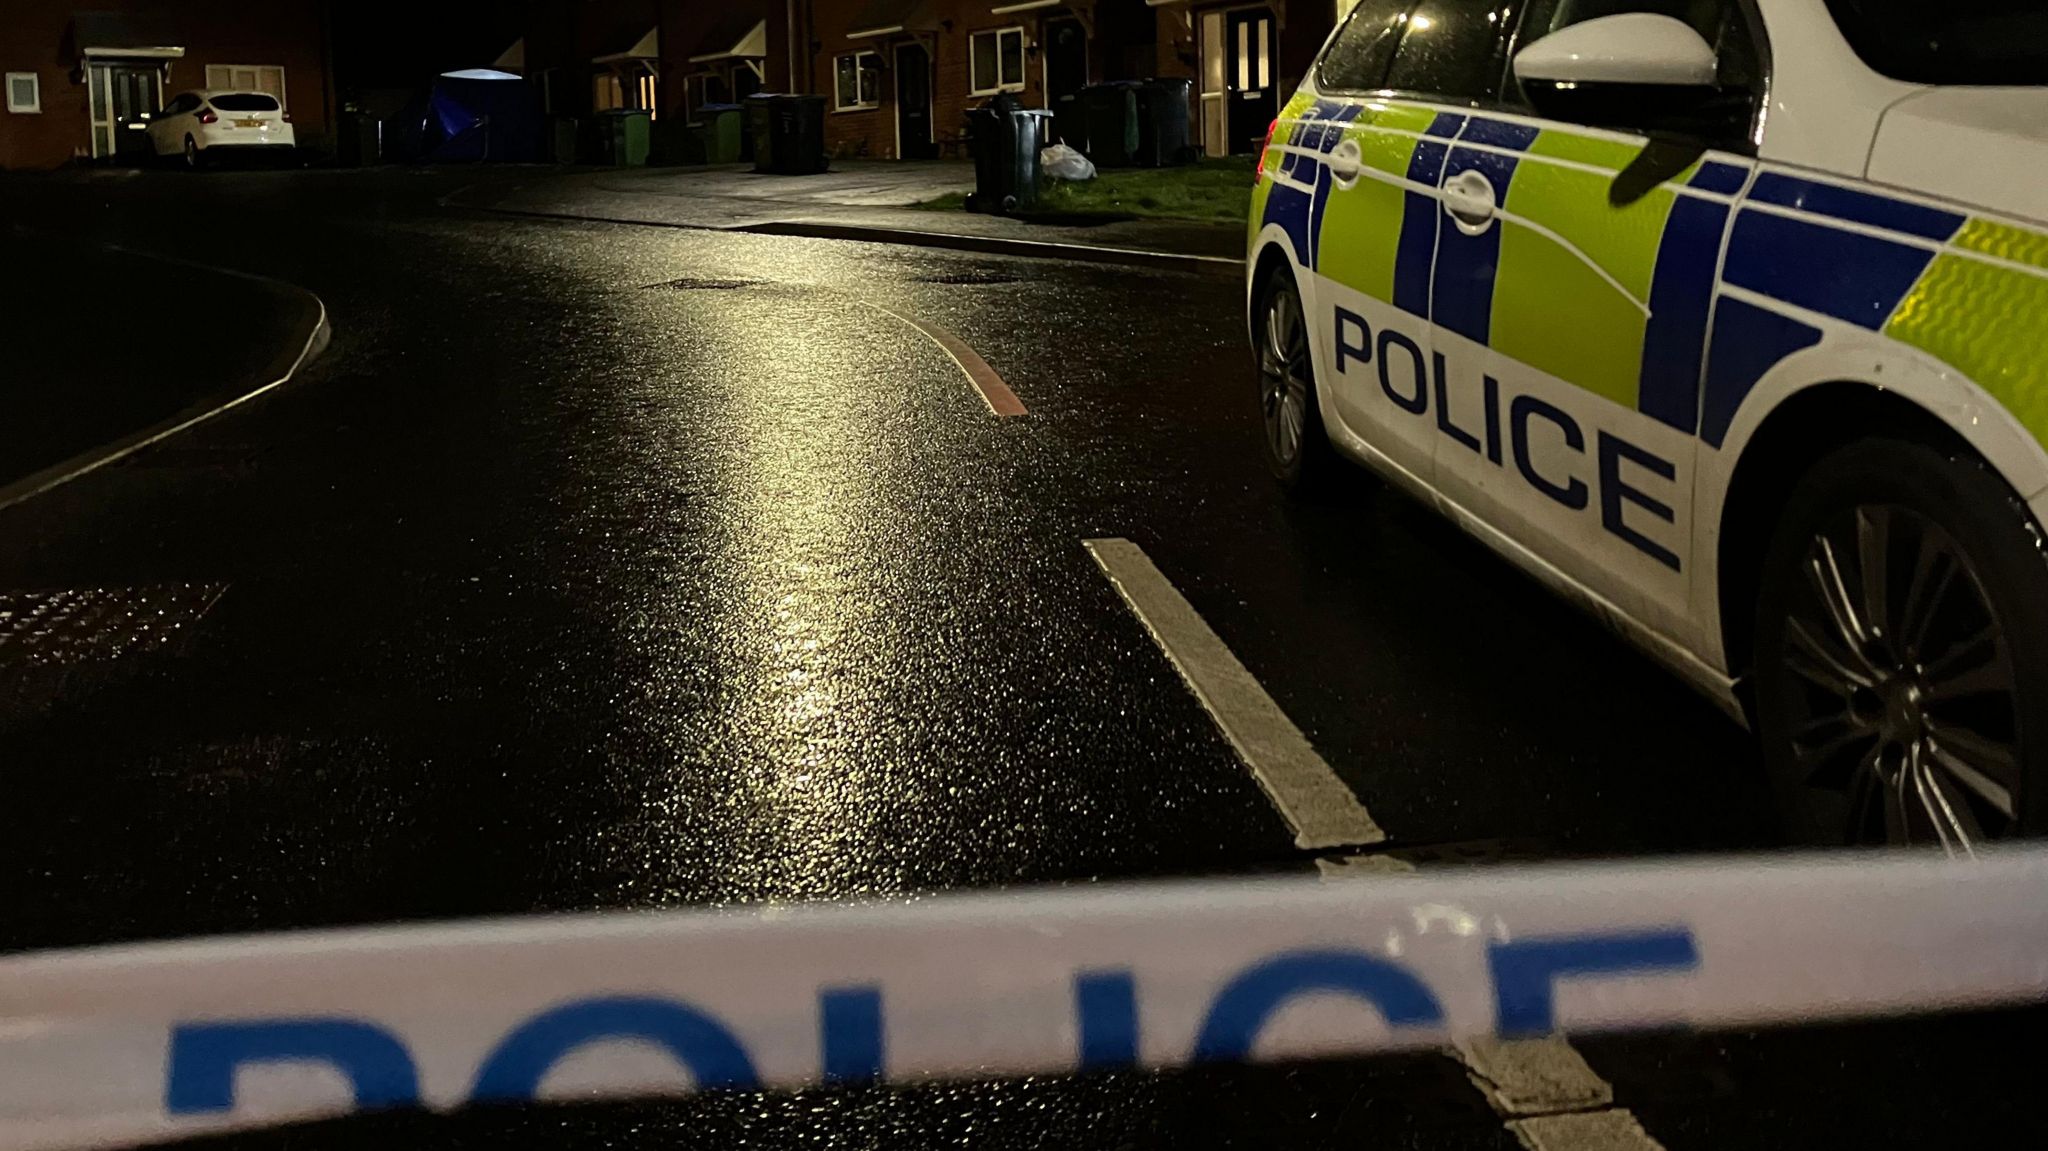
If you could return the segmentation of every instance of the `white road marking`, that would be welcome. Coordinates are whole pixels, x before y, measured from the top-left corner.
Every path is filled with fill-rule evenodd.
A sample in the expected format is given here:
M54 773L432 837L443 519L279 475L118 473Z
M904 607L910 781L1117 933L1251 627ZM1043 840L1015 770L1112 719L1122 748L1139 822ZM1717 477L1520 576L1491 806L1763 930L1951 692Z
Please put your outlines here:
M1084 540L1087 550L1214 720L1305 849L1376 844L1387 835L1277 704L1137 544L1121 537ZM1626 1108L1613 1108L1613 1090L1560 1035L1532 1040L1477 1040L1460 1044L1446 1053L1459 1061L1495 1110L1528 1151L1665 1151ZM1397 878L1416 871L1412 863L1383 853L1357 853L1314 861L1324 880Z
M1624 1108L1589 1112L1557 1115L1511 1121L1506 1125L1528 1151L1662 1151L1662 1145L1647 1133L1631 1112Z
M1387 837L1363 806L1252 675L1138 546L1125 538L1085 540L1088 551L1200 701L1294 833L1296 846L1309 850L1380 843Z
M1530 1039L1475 1039L1457 1044L1457 1055L1496 1110L1505 1116L1530 1117L1609 1108L1613 1102L1613 1087L1596 1073L1561 1035Z
M317 307L317 319L294 358L279 377L224 399L206 399L153 425L88 450L0 487L0 509L8 508L106 466L221 415L289 382L302 368L325 349L332 335L324 302L306 289L267 277L112 245L112 249L151 259L201 268L219 274L284 286L312 298Z

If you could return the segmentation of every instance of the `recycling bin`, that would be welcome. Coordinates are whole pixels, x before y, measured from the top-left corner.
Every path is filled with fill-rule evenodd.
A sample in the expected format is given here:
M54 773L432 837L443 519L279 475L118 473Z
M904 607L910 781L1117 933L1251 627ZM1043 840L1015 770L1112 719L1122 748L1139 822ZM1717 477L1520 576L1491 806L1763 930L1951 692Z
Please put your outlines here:
M612 109L599 114L599 144L604 163L617 167L644 167L648 161L651 137L649 112L637 109Z
M1012 97L1003 94L967 114L976 171L976 189L967 202L970 210L1001 214L1034 207L1038 200L1040 180L1039 159L1054 113L1046 109L1025 109Z
M741 159L744 110L737 104L706 104L699 109L700 126L696 129L700 142L703 162L711 164L729 164L737 162Z
M1089 158L1099 168L1128 167L1135 163L1140 144L1139 120L1137 108L1138 81L1120 81L1093 85L1082 90Z
M1190 119L1189 100L1191 81L1185 78L1154 78L1145 81L1135 89L1138 139L1133 162L1146 167L1173 166L1192 162L1195 154L1190 141Z
M757 93L746 98L746 118L754 143L754 170L759 173L788 174L812 174L825 171L827 166L824 144L825 101L823 96L774 93Z

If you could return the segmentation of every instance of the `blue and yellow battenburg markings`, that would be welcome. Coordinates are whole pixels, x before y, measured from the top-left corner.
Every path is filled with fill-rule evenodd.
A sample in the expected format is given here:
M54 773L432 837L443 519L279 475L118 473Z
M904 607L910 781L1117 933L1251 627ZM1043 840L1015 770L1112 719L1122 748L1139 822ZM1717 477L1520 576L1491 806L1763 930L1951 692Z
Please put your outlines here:
M1770 367L1823 338L1807 312L1883 334L1947 363L1985 388L2041 442L2048 443L2048 318L2048 234L1947 209L1768 169L1749 182L1747 167L1706 158L1622 205L1609 197L1613 183L1644 145L1418 105L1325 100L1302 92L1285 108L1253 206L1253 231L1275 224L1287 235L1298 262L1326 277L1719 448L1744 398ZM1440 209L1432 189L1465 170L1478 170L1502 195L1498 226L1468 236ZM1326 159L1346 138L1356 141L1366 173L1348 190L1334 183ZM1719 281L1742 292L1716 296Z

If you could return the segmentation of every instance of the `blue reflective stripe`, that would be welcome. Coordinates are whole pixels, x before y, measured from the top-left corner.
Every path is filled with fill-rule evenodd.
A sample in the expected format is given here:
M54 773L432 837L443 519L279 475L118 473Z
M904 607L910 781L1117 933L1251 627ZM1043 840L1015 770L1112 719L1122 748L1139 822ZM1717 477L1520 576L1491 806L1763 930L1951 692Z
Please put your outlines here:
M1949 240L1965 220L1962 215L1893 198L1773 172L1761 173L1750 191L1751 199L1934 240Z
M1526 150L1540 132L1536 127L1475 116L1466 127L1460 137L1461 141L1509 148L1519 151Z
M1438 112L1432 122L1424 131L1425 135L1444 137L1455 137L1468 118L1462 114L1447 112Z
M1318 266L1322 218L1334 180L1328 165L1309 152L1327 155L1342 141L1346 125L1355 120L1363 110L1361 105L1319 99L1302 118L1290 123L1285 141L1293 149L1283 155L1277 171L1290 179L1315 186L1312 194L1276 183L1269 191L1263 223L1278 223L1288 235L1299 261L1312 270Z
M1642 413L1689 435L1697 428L1700 360L1704 351L1718 255L1730 208L1720 203L1682 196L1675 199L1662 236L1653 274L1639 380L1638 408Z
M1492 301L1497 277L1502 228L1496 223L1475 237L1462 232L1447 212L1435 212L1439 222L1431 316L1433 323L1484 345L1489 339ZM1512 155L1459 147L1452 149L1445 175L1446 179L1466 170L1478 170L1503 198L1519 161Z
M1735 414L1747 394L1764 373L1788 355L1819 342L1821 331L1800 321L1723 295L1716 302L1700 433L1709 446L1720 447Z
M1720 162L1709 161L1704 163L1688 182L1689 186L1706 191L1732 195L1741 191L1747 172L1744 167Z
M1402 224L1397 248L1393 292L1396 306L1419 317L1429 317L1431 272L1437 236L1438 200L1430 194L1410 190L1405 196ZM1447 151L1445 144L1420 140L1414 149L1407 174L1409 180L1434 187L1439 184ZM1447 114L1439 114L1436 127L1444 121ZM1464 117L1455 117L1461 125Z
M1747 209L1740 212L1732 233L1723 274L1727 282L1873 330L1880 329L1932 259L1931 251L1826 226Z
M1312 269L1319 267L1320 245L1324 215L1334 183L1334 175L1328 164L1319 164L1309 212L1308 233L1310 244L1310 265Z
M1309 268L1315 267L1309 229L1312 203L1311 195L1288 185L1275 182L1268 190L1262 225L1278 225L1287 237L1297 262Z

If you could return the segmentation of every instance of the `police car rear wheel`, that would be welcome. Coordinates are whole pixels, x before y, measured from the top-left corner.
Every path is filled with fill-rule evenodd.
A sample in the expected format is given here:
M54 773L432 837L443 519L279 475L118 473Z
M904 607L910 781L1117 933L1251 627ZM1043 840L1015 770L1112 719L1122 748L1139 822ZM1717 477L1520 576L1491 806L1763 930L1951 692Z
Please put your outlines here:
M1805 841L1938 845L1960 855L1987 841L2042 830L2038 806L2048 762L2037 727L2048 714L2048 565L2030 517L2007 487L1972 459L1956 459L1916 442L1872 439L1825 456L1795 487L1766 558L1757 619L1757 715L1764 751L1791 832Z
M1308 331L1296 289L1284 277L1275 276L1265 288L1257 345L1265 452L1271 473L1285 486L1293 490L1305 489L1320 479L1330 465L1332 452L1317 411Z

